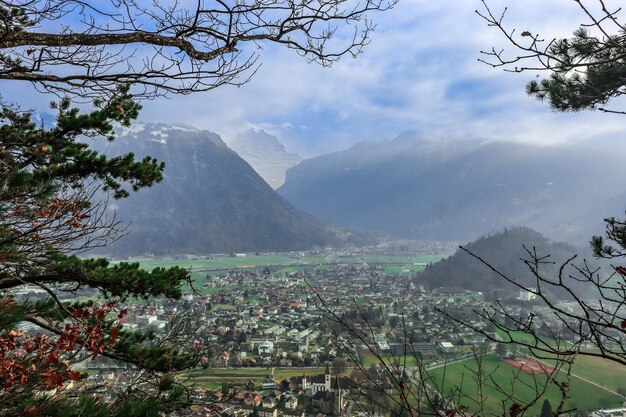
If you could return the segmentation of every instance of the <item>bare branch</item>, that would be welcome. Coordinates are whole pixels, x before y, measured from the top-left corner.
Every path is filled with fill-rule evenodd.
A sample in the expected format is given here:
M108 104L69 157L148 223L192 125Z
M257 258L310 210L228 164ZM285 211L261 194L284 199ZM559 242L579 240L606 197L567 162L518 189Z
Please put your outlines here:
M29 81L47 91L76 96L97 96L110 91L119 83L131 83L136 86L133 94L150 97L161 94L204 91L226 84L239 85L248 81L258 67L256 50L262 42L282 44L310 60L325 66L330 65L344 55L356 56L369 41L369 36L375 27L369 18L373 13L388 10L396 4L397 0L320 0L313 2L306 0L256 0L234 3L200 0L189 8L156 1L147 6L136 0L115 1L97 8L75 0L24 0L0 3L10 17L0 22L0 78ZM18 11L15 17L10 11Z

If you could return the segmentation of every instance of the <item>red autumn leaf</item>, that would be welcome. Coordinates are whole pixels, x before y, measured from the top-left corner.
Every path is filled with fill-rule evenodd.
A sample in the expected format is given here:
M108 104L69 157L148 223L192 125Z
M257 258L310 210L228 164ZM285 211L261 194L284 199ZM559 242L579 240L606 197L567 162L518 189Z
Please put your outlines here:
M56 352L52 352L47 356L46 361L48 363L52 363L56 365L60 364L59 363L58 357L58 353Z
M31 56L30 55L35 51L33 49L29 49L27 50L26 51L27 55Z
M43 384L45 387L62 386L64 381L62 376L57 372L54 370L48 370L50 371L41 372L40 374L44 379Z
M620 328L625 328L626 330L626 319L622 321L620 325L622 327Z
M113 329L112 330L110 335L110 339L113 340L116 338L119 332L119 327L117 327Z
M69 379L73 381L75 381L79 380L81 375L77 372L71 371L72 370L68 370L66 371Z
M525 31L521 33L521 36L526 37L532 36L530 32L529 31Z
M16 330L12 329L7 332L8 336L12 338L19 337L21 337L23 334L23 332Z
M4 309L5 310L13 310L16 305L16 304L15 300L11 297L2 297L4 298L0 298L0 308Z
M31 404L23 411L27 414L34 414L37 410L36 406Z

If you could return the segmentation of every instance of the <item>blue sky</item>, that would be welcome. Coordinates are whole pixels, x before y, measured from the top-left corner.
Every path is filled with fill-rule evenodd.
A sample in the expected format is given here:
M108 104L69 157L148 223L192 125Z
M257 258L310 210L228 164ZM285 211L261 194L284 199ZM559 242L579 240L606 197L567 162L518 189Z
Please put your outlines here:
M495 29L488 27L473 11L481 7L480 0L400 0L399 5L391 11L373 16L378 26L371 38L371 43L357 59L346 57L328 69L310 63L290 50L267 44L259 52L262 65L251 82L241 87L222 87L209 92L144 102L143 120L183 123L215 131L227 139L251 127L261 128L279 137L291 150L307 156L344 149L361 140L391 139L406 129L414 129L429 137L506 139L532 142L546 145L568 141L619 139L626 130L626 116L608 115L595 112L560 114L551 112L547 105L527 97L524 92L525 83L536 76L530 73L512 74L477 62L481 49L509 47ZM554 36L568 36L584 19L572 0L491 0L494 11L509 6L507 22L513 28ZM5 83L2 92L5 99L26 103L30 107L42 108L53 97L42 97L26 86Z

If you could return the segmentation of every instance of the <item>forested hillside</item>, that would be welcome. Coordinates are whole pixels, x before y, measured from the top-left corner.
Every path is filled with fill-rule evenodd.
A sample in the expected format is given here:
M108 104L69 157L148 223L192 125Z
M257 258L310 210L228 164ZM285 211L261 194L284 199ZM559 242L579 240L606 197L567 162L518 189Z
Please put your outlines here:
M532 287L535 282L534 278L524 260L530 260L532 256L525 250L534 251L540 256L550 255L542 264L540 269L546 277L557 277L560 265L574 254L581 253L580 249L564 243L551 241L544 236L531 229L522 227L514 227L483 237L464 246L469 252L482 258L496 269L523 285ZM417 281L426 285L430 288L457 288L483 292L487 298L494 298L495 290L503 290L499 295L517 296L519 289L486 266L464 250L459 249L455 254L435 264L429 265L424 272L418 275Z

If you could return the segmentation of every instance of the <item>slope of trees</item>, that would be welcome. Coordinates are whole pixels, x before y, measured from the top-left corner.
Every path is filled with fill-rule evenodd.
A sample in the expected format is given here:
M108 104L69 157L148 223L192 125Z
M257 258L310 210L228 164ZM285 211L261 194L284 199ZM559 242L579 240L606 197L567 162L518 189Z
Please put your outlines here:
M563 243L552 242L534 230L522 227L512 227L491 235L485 236L468 244L464 248L448 258L427 267L423 274L419 274L418 281L428 283L430 287L435 288L443 286L484 292L487 299L494 299L494 290L506 290L499 292L499 299L506 294L510 297L516 297L518 293L518 288L506 282L496 273L487 269L472 256L468 252L474 253L490 261L494 267L515 278L516 282L530 286L534 283L533 277L525 264L519 260L527 256L524 246L530 249L535 248L538 253L550 254L550 260L555 264L545 265L546 273L558 273L558 266L576 252L576 248Z

